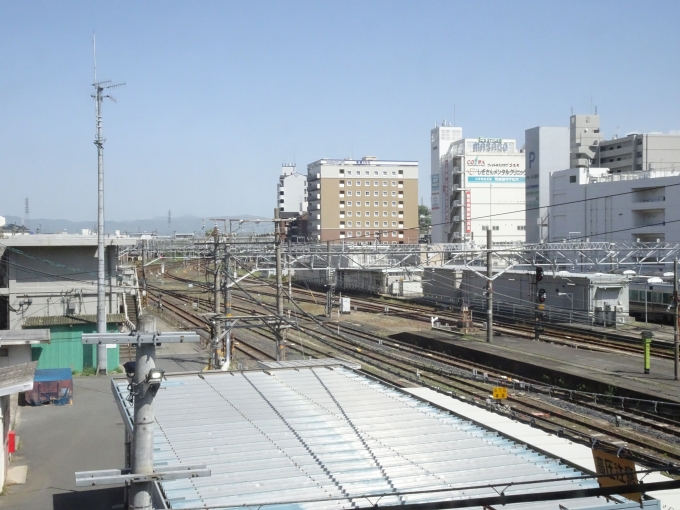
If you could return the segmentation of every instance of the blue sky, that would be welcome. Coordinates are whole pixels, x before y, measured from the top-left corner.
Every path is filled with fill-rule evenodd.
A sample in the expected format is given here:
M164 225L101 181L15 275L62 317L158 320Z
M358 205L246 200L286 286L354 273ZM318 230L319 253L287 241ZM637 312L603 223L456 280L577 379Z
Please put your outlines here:
M0 215L22 215L24 197L30 197L32 218L96 219L96 158L92 88L92 32L97 34L98 78L128 83L112 93L118 102L104 104L107 218L121 220L172 215L272 215L280 164L296 160L300 172L317 159L372 156L420 161L420 194L429 205L429 132L436 121L456 119L467 137L508 137L523 143L525 129L539 125L567 125L571 107L578 113L589 113L592 100L602 118L603 134L680 130L680 1L519 2L396 1L119 2L1 2L0 11Z

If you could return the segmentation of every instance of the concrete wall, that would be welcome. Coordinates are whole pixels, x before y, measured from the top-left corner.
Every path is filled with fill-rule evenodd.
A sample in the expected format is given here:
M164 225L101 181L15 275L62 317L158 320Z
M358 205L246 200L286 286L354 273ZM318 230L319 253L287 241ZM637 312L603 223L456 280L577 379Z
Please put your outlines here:
M24 246L19 249L6 251L8 276L6 289L0 289L0 294L6 294L9 307L9 329L20 328L25 318L32 316L66 315L70 303L74 305L73 313L78 315L96 314L97 270L96 246ZM117 290L116 274L117 246L108 246L106 250L107 284ZM117 293L107 292L107 313L119 313L122 302Z

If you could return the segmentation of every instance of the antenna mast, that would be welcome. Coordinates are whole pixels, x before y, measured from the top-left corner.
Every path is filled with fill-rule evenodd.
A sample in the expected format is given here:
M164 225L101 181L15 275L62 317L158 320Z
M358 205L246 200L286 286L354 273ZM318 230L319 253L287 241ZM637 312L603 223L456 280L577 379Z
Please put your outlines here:
M97 333L106 333L106 310L105 287L105 254L104 231L104 183L103 148L105 140L102 135L102 123L101 108L104 98L115 100L112 96L103 94L105 90L125 85L125 83L111 84L110 80L98 82L96 72L96 43L95 36L93 32L94 84L95 94L91 97L95 98L96 132L94 144L97 148L98 160L98 220L97 224L98 242L97 256L98 260L97 299ZM97 345L97 373L107 373L107 345Z

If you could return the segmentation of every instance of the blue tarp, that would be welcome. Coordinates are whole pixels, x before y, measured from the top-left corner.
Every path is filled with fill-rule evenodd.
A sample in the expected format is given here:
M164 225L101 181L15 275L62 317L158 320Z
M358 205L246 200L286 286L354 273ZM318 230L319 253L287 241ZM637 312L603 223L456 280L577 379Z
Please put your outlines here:
M70 369L66 368L59 368L57 369L38 369L35 371L34 382L46 382L53 381L68 380L72 379L72 373Z

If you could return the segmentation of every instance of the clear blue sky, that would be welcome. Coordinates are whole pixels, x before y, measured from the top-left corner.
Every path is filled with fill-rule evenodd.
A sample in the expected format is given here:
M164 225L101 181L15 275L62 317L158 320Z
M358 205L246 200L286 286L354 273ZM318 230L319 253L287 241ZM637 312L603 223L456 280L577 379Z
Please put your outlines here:
M23 215L23 198L30 197L32 218L96 219L96 158L92 88L92 32L97 34L98 78L127 82L126 87L113 91L118 103L104 104L107 218L121 220L167 215L254 214L271 216L280 164L296 159L300 172L320 157L372 156L420 161L420 194L429 205L429 132L435 122L455 117L467 137L509 137L523 143L525 129L539 125L567 125L570 112L589 113L592 99L602 117L603 134L680 130L680 1L521 2L517 1L318 1L292 1L0 2L0 215Z

